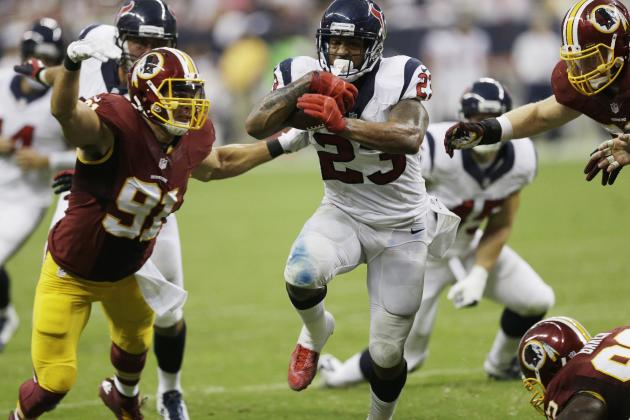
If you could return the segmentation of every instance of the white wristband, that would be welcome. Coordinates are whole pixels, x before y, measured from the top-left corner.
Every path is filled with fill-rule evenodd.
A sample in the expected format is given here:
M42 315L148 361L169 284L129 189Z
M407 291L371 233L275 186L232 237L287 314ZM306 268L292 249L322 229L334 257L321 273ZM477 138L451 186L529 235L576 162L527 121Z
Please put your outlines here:
M500 115L497 119L501 127L501 141L504 142L512 139L513 137L513 128L511 123L509 119L504 115Z

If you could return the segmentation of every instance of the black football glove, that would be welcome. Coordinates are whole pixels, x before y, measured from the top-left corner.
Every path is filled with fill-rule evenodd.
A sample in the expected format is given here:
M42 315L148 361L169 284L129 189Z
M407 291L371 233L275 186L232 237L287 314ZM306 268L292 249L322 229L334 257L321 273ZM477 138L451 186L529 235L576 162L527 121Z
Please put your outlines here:
M65 192L70 191L72 185L72 181L74 176L74 170L64 170L59 172L55 175L53 179L52 188L55 194L61 194Z

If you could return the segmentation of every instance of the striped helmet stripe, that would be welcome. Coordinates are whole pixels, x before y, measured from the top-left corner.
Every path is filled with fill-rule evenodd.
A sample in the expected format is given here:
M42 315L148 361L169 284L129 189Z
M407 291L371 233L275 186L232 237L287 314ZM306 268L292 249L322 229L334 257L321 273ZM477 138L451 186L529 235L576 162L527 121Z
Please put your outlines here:
M198 73L196 66L190 56L182 51L177 49L167 47L163 49L166 49L172 53L176 56L185 72L186 76L196 78Z
M547 320L552 320L563 323L572 329L582 340L583 344L589 341L591 337L584 327L577 321L569 317L557 316L558 317L553 317Z
M563 41L564 45L574 45L579 44L578 35L578 29L579 25L577 24L579 21L576 22L576 18L580 16L585 8L595 0L581 0L576 2L567 14L564 21L563 26Z

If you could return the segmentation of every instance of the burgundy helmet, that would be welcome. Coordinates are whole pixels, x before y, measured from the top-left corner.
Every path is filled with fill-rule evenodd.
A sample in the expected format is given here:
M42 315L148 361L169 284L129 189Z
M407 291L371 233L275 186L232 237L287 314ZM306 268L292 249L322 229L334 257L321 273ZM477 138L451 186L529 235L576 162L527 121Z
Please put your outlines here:
M561 58L567 65L568 80L576 90L585 95L590 96L598 93L610 85L620 74L628 58L630 49L630 15L626 7L618 0L578 0L570 7L563 20L562 27L562 37Z
M590 339L590 335L580 323L573 318L559 316L545 319L532 326L522 337L519 345L518 354L521 371L524 377L523 381L526 388L534 394L530 403L538 410L542 412L544 404L544 392L546 387L557 372L571 359L575 356L578 352Z
M200 78L195 64L189 55L180 50L166 47L162 47L151 50L136 61L128 74L128 84L129 94L133 105L146 117L153 122L160 125L169 133L176 136L185 134L189 130L197 130L201 128L206 120L209 108L209 101L205 99L204 86L204 80Z

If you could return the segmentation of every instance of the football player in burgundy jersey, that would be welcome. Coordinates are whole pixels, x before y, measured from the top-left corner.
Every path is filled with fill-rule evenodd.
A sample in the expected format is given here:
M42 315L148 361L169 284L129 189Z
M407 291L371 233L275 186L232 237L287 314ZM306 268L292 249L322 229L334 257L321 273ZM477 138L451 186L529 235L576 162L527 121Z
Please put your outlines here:
M627 420L630 416L630 366L628 362L630 358L630 326L618 327L591 337L584 327L576 320L566 317L551 317L537 323L527 331L520 342L518 354L525 387L532 393L531 404L549 420Z
M97 24L90 25L81 31L79 38L117 45L122 51L121 57L103 62L94 58L83 61L81 70L79 95L86 99L104 92L126 94L126 73L137 58L155 47L176 47L178 34L176 17L164 0L135 0L125 2L116 14L115 25ZM183 307L155 316L153 346L157 362L158 383L156 397L157 410L165 420L188 420L187 408L183 398L181 379L187 331ZM164 278L175 286L184 288L184 278L181 247L177 220L173 212L169 217L160 232L151 259ZM50 226L51 230L63 216L68 206L67 195L72 183L72 171L64 171L55 180L54 186L57 193L65 193L60 197ZM63 66L43 67L36 63L26 63L16 69L48 86L60 70ZM75 167L73 159L69 167Z
M13 419L35 418L54 408L75 383L77 373L76 352L79 336L88 319L92 302L101 302L110 325L112 363L116 371L114 376L103 381L99 388L99 396L118 419L143 419L138 394L138 385L151 338L154 313L146 302L134 274L147 262L166 217L180 207L190 177L204 181L235 176L284 152L278 140L213 148L214 128L207 116L209 102L204 95L204 81L199 78L193 60L184 52L171 48L157 48L144 55L134 65L128 75L130 99L114 94L103 94L78 102L79 76L82 61L91 58L106 60L120 55L120 50L110 44L84 39L71 43L67 50L63 69L54 79L51 111L60 123L67 140L79 150L75 177L66 214L50 232L46 257L35 295L31 351L35 377L20 385L17 409L11 413Z
M325 9L317 34L319 59L304 56L289 58L276 67L273 91L265 96L249 115L246 124L249 134L262 138L289 126L299 128L292 118L302 113L314 120L313 128L304 132L308 142L317 152L326 191L321 205L306 223L293 245L285 269L284 276L289 297L303 325L289 363L288 382L291 389L298 391L305 389L315 377L319 353L334 330L334 318L324 307L327 284L336 275L366 264L370 311L369 368L375 372L370 379L372 401L368 419L389 419L393 414L407 374L403 353L403 346L420 302L424 269L430 241L427 226L429 204L420 170L419 150L428 122L428 116L422 102L431 96L430 74L422 62L407 56L382 57L386 31L385 17L378 5L370 0L335 0Z
M521 106L502 116L475 123L463 122L454 125L447 131L444 141L446 149L451 153L453 149L471 148L479 144L489 144L516 138L528 137L562 125L584 114L602 125L616 139L602 143L585 168L588 180L592 180L602 168L602 185L613 184L622 166L630 162L628 139L623 133L630 133L630 97L627 93L630 86L629 56L630 52L630 15L625 5L620 0L578 0L567 11L562 24L562 44L560 52L560 61L556 66L551 77L553 96L542 101Z

